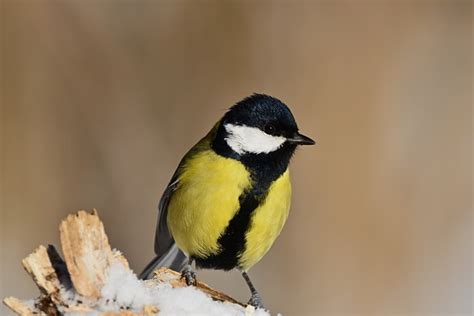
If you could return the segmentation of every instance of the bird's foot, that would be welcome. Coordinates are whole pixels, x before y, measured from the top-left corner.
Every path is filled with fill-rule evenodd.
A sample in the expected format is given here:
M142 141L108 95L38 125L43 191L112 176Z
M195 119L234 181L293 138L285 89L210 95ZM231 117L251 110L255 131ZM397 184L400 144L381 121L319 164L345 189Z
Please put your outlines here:
M252 293L251 297L247 304L250 305L255 306L253 307L264 309L266 310L265 305L264 307L263 302L261 296L257 293L259 292L254 292L256 293Z
M187 267L182 271L181 278L184 278L186 282L186 283L189 287L190 285L195 286L197 281L196 280L196 275L195 273L190 266L188 267Z

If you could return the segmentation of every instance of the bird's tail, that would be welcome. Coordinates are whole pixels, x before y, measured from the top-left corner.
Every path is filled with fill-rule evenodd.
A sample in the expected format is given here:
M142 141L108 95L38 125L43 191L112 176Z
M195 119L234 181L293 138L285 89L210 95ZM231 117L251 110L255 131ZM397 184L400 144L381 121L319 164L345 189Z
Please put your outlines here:
M153 272L156 268L160 267L164 267L169 268L176 271L181 271L186 264L188 260L185 254L179 249L175 243L174 243L167 252L160 256L157 256L148 264L140 275L140 279L151 279L153 276Z

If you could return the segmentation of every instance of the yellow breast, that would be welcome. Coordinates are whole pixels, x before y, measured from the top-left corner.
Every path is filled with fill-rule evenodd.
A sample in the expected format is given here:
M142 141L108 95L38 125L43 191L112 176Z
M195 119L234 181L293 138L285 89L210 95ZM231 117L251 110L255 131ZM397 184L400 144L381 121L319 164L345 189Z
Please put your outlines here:
M250 186L250 174L242 164L235 160L217 155L213 150L209 149L197 153L184 164L179 180L178 186L171 199L168 208L168 216L167 220L170 231L177 244L186 254L202 257L219 252L218 237L223 233L229 222L239 209L239 197L245 189Z
M266 254L281 231L288 216L291 202L291 182L288 170L270 186L268 194L265 200L253 213L251 220L249 229L246 235L246 248L239 261L240 267L245 271L249 269L261 259Z

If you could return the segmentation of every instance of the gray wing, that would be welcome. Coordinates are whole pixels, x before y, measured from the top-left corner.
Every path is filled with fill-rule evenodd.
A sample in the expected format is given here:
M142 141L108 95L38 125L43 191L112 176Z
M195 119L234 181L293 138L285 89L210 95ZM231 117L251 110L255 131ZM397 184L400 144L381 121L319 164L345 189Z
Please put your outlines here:
M168 207L170 199L172 195L178 184L178 171L176 171L171 180L169 184L165 190L160 200L158 208L159 212L157 225L156 228L154 249L157 256L160 257L166 253L174 244L174 240L172 236L167 225L167 219Z
M167 223L167 215L169 202L178 185L180 175L187 160L198 153L209 148L209 143L207 139L209 135L202 139L186 153L180 162L161 198L158 207L159 211L158 220L155 237L155 243L154 247L157 257L160 257L166 254L174 244L174 240L169 230Z
M156 255L148 265L144 269L140 275L140 279L149 279L153 277L153 271L159 267L167 267L180 272L188 260L186 256L176 245L167 225L167 216L169 201L178 184L178 168L164 192L160 200L158 208L159 213L155 236L155 243L154 248Z

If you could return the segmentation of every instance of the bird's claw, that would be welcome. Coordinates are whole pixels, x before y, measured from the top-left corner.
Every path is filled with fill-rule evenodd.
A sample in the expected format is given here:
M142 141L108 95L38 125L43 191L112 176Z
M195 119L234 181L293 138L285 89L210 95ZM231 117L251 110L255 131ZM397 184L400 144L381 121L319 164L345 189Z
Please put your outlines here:
M188 286L195 286L197 281L196 280L196 276L195 272L191 269L186 269L182 271L181 278L184 278Z
M257 308L266 309L263 303L262 299L258 293L253 293L247 304L250 305L251 305Z

